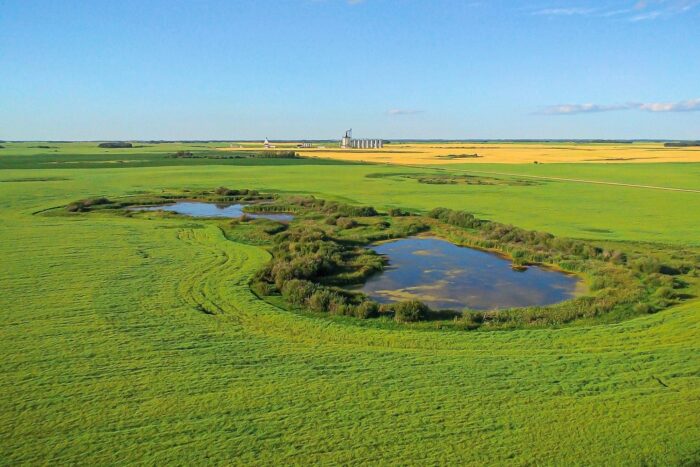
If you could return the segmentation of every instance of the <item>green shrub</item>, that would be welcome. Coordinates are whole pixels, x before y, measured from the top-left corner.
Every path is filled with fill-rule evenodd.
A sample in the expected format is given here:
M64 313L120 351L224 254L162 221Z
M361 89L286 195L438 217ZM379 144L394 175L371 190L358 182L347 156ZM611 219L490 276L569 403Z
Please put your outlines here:
M283 284L281 291L283 297L289 302L296 305L303 305L316 290L317 289L316 285L309 281L296 279L291 279Z
M658 273L661 269L662 266L658 260L658 259L650 257L646 257L635 260L632 264L633 268L640 272L647 274L654 273Z
M215 194L222 196L235 196L240 194L239 190L234 190L224 187L220 187L215 190Z
M394 319L398 322L406 323L419 321L424 318L429 311L429 308L423 303L417 300L406 301L397 303L392 306L394 313Z
M633 308L633 311L638 314L644 314L653 312L653 309L649 304L641 302L636 304L635 304Z
M673 298L674 294L674 292L672 288L668 287L664 286L666 287L661 287L655 291L654 296L658 298L668 299Z
M257 295L261 297L271 295L276 292L276 288L271 284L267 282L261 281L256 281L251 284L251 290Z
M411 214L410 212L400 208L390 208L388 211L389 216L395 217L399 217L410 216Z
M336 294L326 289L319 289L312 294L309 298L307 302L308 306L312 311L321 312L325 312L329 310L331 302L334 300Z
M336 221L336 225L342 229L346 230L349 229L356 227L358 225L356 221L354 219L345 217L339 217Z
M378 316L379 312L379 305L375 302L367 300L357 305L354 310L354 316L360 319L365 319L372 318Z

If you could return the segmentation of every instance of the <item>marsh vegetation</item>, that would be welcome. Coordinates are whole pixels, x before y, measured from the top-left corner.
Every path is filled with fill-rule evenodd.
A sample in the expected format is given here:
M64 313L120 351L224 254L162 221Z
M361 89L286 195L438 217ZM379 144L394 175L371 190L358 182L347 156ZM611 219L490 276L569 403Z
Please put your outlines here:
M621 320L635 315L653 313L683 300L685 283L681 276L695 270L697 265L690 261L664 262L647 249L641 254L598 246L590 242L556 237L550 233L533 231L478 218L469 212L437 208L421 216L398 208L383 214L370 206L358 206L306 196L285 196L263 193L254 190L221 187L210 191L182 191L116 201L102 197L73 202L65 208L70 212L115 209L132 216L136 211L173 211L181 214L238 218L220 225L227 236L266 245L274 258L251 280L251 287L260 298L279 296L290 308L316 313L366 318L386 318L401 323L421 321L444 321L444 325L465 329L531 327L560 325L583 319ZM401 264L387 275L378 275L389 263L381 248L371 248L374 242L405 238L426 232L445 240L407 240L411 256L425 252L432 262L422 261L421 267L431 268L439 255L452 258L448 271L416 271L416 265ZM499 253L507 259L509 280L504 282L502 274L493 275L493 267L503 260L487 253L460 248L455 245ZM431 287L424 274L443 276L437 280L449 285L448 275L458 289ZM576 284L573 273L584 279L589 292L574 296ZM413 246L410 242L438 242L433 250ZM397 275L403 278L404 286L386 287ZM557 269L570 275L542 269L539 265ZM473 265L460 256L474 256ZM275 221L293 221L290 226ZM165 200L174 204L163 206ZM512 272L530 269L525 273Z

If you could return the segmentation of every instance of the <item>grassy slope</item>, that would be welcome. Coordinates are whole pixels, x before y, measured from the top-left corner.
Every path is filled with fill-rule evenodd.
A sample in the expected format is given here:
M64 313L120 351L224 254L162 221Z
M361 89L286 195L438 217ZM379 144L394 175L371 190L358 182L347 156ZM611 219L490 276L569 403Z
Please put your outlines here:
M201 462L207 455L210 461L303 462L432 462L651 463L673 464L698 458L700 452L699 307L697 302L618 325L533 331L458 333L395 331L353 327L288 314L254 299L245 286L246 277L268 258L264 250L225 241L216 229L185 227L181 221L122 219L97 216L66 218L31 216L32 212L93 194L121 194L161 187L228 185L330 194L360 202L425 208L440 205L472 209L505 221L564 234L586 236L581 226L608 228L614 233L586 232L590 236L697 243L699 195L560 183L531 187L436 186L363 177L378 167L239 167L209 166L120 169L3 171L0 178L60 176L71 180L0 183L0 255L4 261L0 274L0 370L0 457L8 462ZM197 304L220 313L212 317L195 310Z

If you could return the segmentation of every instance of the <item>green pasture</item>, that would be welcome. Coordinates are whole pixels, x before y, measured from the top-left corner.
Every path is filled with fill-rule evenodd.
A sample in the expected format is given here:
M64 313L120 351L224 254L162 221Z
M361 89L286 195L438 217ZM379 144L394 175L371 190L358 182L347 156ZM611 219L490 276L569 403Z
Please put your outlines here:
M369 174L423 173L432 169L298 161L268 161L255 166L244 160L211 161L180 165L160 156L148 167L107 166L103 153L79 145L59 149L59 162L80 158L87 167L36 168L41 154L11 150L14 143L1 143L0 159L26 157L26 164L0 165L0 426L0 464L7 464L334 464L693 465L700 461L700 301L694 299L659 313L612 324L540 330L453 332L356 326L349 320L325 320L284 311L255 297L247 287L248 278L270 258L263 247L228 241L214 225L192 219L118 217L105 212L70 216L44 216L41 211L90 196L126 196L165 189L229 187L306 194L383 208L395 206L424 211L437 206L468 210L490 219L567 236L608 241L663 243L700 252L700 193L547 180L535 185L431 185L395 176L376 177ZM515 177L536 172L547 176L698 189L700 164L541 165L537 166L479 165L479 169L506 172ZM120 152L120 161L150 152L136 148ZM449 170L471 170L462 164ZM217 314L201 313L201 305Z

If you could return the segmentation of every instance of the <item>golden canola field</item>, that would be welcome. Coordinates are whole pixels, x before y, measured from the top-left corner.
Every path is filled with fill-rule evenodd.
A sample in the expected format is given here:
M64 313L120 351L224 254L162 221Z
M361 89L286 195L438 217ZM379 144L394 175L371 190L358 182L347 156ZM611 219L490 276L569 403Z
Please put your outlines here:
M664 143L559 143L555 142L531 143L482 142L416 143L398 143L388 144L382 149L340 149L336 144L306 149L297 148L297 143L275 143L274 150L294 149L303 156L359 161L404 164L494 163L584 163L588 162L607 163L632 162L647 163L670 162L700 162L700 147L664 147ZM227 151L234 151L256 149L263 149L262 143L235 143L229 147L218 148Z

